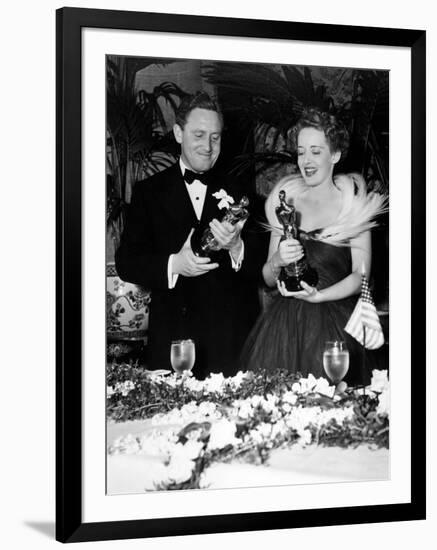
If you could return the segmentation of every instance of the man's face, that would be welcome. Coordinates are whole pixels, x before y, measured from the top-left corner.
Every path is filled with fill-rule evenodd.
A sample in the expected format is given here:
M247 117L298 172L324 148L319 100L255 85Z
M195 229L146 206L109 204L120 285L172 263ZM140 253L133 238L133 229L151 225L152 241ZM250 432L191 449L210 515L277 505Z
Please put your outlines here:
M183 130L179 125L175 124L173 129L176 141L181 145L181 156L182 160L187 167L193 171L198 172L205 172L211 169L217 160L221 149L221 141L222 125L220 117L217 112L199 108L195 108L188 116L185 126Z

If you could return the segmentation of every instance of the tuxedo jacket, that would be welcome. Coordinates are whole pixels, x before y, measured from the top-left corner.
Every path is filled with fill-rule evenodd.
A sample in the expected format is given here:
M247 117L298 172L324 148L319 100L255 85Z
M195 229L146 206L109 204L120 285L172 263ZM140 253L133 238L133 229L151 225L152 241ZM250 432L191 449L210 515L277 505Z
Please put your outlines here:
M223 372L226 376L233 375L238 369L238 358L244 342L259 313L258 287L260 283L262 266L267 254L268 235L258 224L259 217L251 215L246 223L242 233L245 249L243 264L238 273L233 269L228 251L220 251L217 258L220 267L197 277L185 277L180 275L173 290L168 288L168 261L170 255L179 252L193 227L205 228L213 218L220 220L224 212L218 209L218 200L211 195L222 188L238 202L242 194L237 182L226 183L223 178L217 176L208 184L201 218L198 222L178 163L164 171L135 185L120 246L116 254L116 268L121 279L140 285L150 290L152 295L150 308L148 341L145 362L148 369L170 368L170 345L172 340L190 338L194 340L196 348L196 360L193 372L197 377L202 378L212 372Z

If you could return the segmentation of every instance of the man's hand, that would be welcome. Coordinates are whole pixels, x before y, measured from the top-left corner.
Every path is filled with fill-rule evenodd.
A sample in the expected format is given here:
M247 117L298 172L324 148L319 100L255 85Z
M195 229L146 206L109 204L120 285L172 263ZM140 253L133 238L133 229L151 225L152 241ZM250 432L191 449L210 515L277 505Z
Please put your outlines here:
M210 223L210 228L215 239L219 245L220 249L224 249L230 251L234 257L238 257L242 247L241 232L247 219L241 220L235 226L225 221L221 222L214 218Z
M207 273L217 268L219 264L217 263L211 263L210 258L204 257L197 257L193 252L191 248L190 240L194 230L192 228L185 242L179 252L173 256L172 270L174 274L178 274L187 277L196 277Z

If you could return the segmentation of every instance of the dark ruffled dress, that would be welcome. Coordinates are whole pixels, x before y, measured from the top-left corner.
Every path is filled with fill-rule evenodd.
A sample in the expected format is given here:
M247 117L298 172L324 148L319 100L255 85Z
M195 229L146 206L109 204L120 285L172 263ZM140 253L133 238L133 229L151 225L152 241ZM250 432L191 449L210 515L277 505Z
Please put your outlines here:
M323 354L325 342L331 340L344 340L350 355L350 364L348 373L344 379L349 385L368 384L373 368L381 368L381 354L376 351L366 350L364 366L362 346L344 330L357 302L358 296L353 296L337 301L314 304L293 298L285 298L277 291L272 291L270 302L265 311L257 321L248 338L242 351L241 366L244 370L256 370L265 369L269 371L279 368L292 372L299 372L305 377L312 373L315 377L326 376L323 369ZM318 271L319 281L317 286L319 290L333 285L343 279L351 273L351 252L349 247L336 246L311 238L311 233L301 235L305 241L307 262Z

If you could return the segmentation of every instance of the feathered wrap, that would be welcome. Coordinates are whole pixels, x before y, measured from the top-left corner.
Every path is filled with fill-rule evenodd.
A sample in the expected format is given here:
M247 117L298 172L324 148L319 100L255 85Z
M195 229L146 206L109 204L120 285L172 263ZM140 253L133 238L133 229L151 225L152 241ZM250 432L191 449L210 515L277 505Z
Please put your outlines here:
M334 177L334 184L342 191L343 201L341 210L336 222L314 233L309 237L337 246L346 246L350 244L350 240L364 232L377 226L376 218L382 214L388 211L388 197L374 192L367 193L366 185L362 175L352 173L339 175ZM282 229L277 224L275 209L279 205L278 192L283 189L286 193L287 200L292 199L294 203L297 196L308 191L308 187L301 176L293 175L286 177L279 181L269 195L266 202L266 214L270 230L282 233Z

